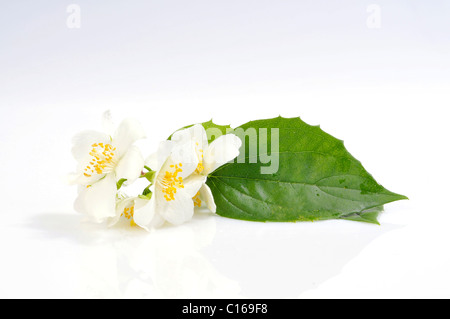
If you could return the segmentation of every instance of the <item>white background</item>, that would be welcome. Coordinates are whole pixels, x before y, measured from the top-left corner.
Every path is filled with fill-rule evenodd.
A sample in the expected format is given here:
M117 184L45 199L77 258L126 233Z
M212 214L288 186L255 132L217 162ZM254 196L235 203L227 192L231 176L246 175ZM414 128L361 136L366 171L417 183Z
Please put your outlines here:
M450 2L445 0L297 1L252 0L202 1L79 1L81 28L71 28L67 1L0 1L0 145L1 149L0 292L1 298L164 298L169 297L288 298L450 298L450 242L448 116L450 97ZM117 123L124 117L138 117L146 128L148 139L139 144L147 156L158 143L179 127L213 118L219 124L239 125L260 118L301 116L308 124L320 125L325 131L345 141L346 147L385 188L408 196L410 200L388 204L380 218L381 226L345 221L331 221L312 223L251 223L202 214L183 226L164 228L150 235L141 229L87 224L72 208L77 188L65 185L65 175L76 168L70 152L72 135L84 129L101 129L101 113L110 109Z

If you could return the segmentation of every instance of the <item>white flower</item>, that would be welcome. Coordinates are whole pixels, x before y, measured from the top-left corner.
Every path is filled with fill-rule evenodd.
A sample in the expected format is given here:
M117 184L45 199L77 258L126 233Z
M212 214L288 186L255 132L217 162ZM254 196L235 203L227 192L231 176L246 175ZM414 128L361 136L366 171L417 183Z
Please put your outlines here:
M198 124L189 128L175 132L172 137L171 140L178 144L185 145L189 144L197 159L198 159L197 166L192 177L197 176L203 176L205 179L199 191L193 199L196 206L200 207L203 201L209 210L214 213L216 212L216 206L210 188L205 184L207 176L221 166L232 160L238 156L242 142L240 138L233 134L229 134L223 135L217 138L209 145L206 131L202 125Z
M140 151L133 143L145 136L144 132L140 124L135 119L125 119L112 135L95 131L85 131L78 134L73 138L72 154L78 163L77 173L71 175L71 182L79 185L79 193L74 205L76 210L87 215L97 222L101 222L105 220L116 216L116 204L117 182L122 179L126 179L126 184L132 184L140 175L144 165L144 161ZM109 124L106 117L106 124Z
M152 157L157 161L153 161L150 167L156 171L154 185L150 188L152 192L151 198L146 206L139 211L135 211L134 216L135 223L148 230L160 226L162 220L166 221L172 224L177 225L182 224L192 218L194 211L194 203L192 199L205 181L206 177L201 176L195 177L190 177L196 169L198 161L187 145L176 144L171 141L165 141L161 143L158 152Z
M134 221L143 228L149 229L160 223L161 218L175 225L183 223L192 218L194 211L194 206L200 207L203 201L209 209L215 214L216 206L210 189L206 184L207 176L219 167L238 156L241 141L237 136L230 134L220 136L209 145L206 132L202 125L195 125L189 128L174 133L170 141L161 142L158 152L147 160L147 165L157 172L152 190L153 193L147 207L134 214Z
M153 213L149 210L150 206L146 205L149 203L149 199L144 196L133 197L129 197L125 195L119 195L116 201L116 213L115 217L110 220L109 226L113 226L119 221L121 217L129 221L131 226L137 225L134 219L134 214L140 215L144 214L146 215L150 215ZM154 216L150 216L152 222L149 228L155 228L160 226L164 223L164 219L158 215Z

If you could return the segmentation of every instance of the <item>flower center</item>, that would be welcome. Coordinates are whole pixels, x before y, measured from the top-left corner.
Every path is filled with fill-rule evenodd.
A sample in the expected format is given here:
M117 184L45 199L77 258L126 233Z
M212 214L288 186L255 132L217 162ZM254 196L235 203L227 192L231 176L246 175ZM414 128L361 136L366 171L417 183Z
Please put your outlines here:
M200 191L198 191L196 195L192 198L194 203L194 206L201 207L201 204L202 202L200 198Z
M169 171L166 171L161 183L163 187L162 191L164 194L164 198L168 201L175 200L175 197L174 197L176 193L178 188L184 188L183 181L182 177L178 177L178 173L182 172L182 163L180 163L176 165L171 165L169 166L175 170L173 172Z
M199 162L197 167L195 171L197 174L201 174L202 173L204 169L203 162L203 151L202 149L198 150L199 143L196 143L197 147L196 146L198 157Z
M89 163L84 170L84 176L89 177L95 174L102 174L110 172L114 168L115 164L115 152L116 148L114 148L109 144L100 143L92 144L92 149L89 154L91 157Z
M131 219L133 217L134 213L134 206L129 207L125 208L123 214L127 219Z
M135 206L133 204L133 206L125 208L122 215L126 217L126 218L130 220L130 225L135 225L135 223L133 219L134 214L134 210Z

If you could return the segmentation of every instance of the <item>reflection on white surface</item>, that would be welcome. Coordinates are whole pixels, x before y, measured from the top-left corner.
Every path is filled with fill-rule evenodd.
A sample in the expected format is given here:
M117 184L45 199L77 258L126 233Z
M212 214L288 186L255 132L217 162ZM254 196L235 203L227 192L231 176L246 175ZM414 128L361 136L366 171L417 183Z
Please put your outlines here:
M84 248L80 259L82 275L82 292L92 297L158 298L202 298L239 297L239 286L237 282L229 279L218 272L201 252L205 246L210 245L216 231L216 219L205 216L199 216L190 223L176 227L166 227L149 234L139 229L110 229L114 234L112 240L104 241Z
M109 229L96 225L79 223L80 215L44 214L36 217L30 225L40 231L39 239L45 247L65 242L59 250L70 251L74 263L72 280L76 279L75 291L65 291L64 295L92 298L295 298L339 274L345 265L359 254L371 241L396 227L388 225L378 226L342 221L334 221L314 223L260 223L237 221L210 215L198 215L191 222L175 227L165 227L150 234L138 228L118 227ZM61 251L55 250L51 258L57 259ZM51 279L52 274L38 274Z

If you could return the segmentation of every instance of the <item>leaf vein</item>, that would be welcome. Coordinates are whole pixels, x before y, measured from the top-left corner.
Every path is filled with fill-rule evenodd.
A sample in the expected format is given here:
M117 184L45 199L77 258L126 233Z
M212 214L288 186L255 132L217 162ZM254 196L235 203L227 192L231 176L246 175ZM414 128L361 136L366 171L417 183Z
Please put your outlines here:
M271 152L270 155L275 154L295 154L312 153L319 154L325 156L329 156L334 158L339 159L343 158L349 160L354 160L360 163L360 162L353 157L350 153L346 154L349 156L340 156L334 155L312 150L308 151L300 151L296 152L290 151L275 152ZM235 164L236 164L235 161L224 164L214 171L217 172L230 165ZM256 158L256 159L260 156L258 155L254 156L246 156L242 158L242 159L246 160ZM242 163L237 163L240 164L244 164Z
M237 206L229 200L229 198L225 196L225 195L215 183L211 179L211 181L214 185L214 186L218 191L223 198L230 204L234 207L245 213L246 215L253 216L252 214L248 212Z
M361 189L349 188L339 187L337 186L319 185L314 184L310 183L291 181L286 181L274 180L264 179L250 178L234 176L222 176L212 175L208 177L210 178L225 179L233 179L244 180L260 182L268 182L273 183L290 184L292 187L292 184L297 184L312 187L325 187L339 189L351 191L361 191ZM379 193L371 192L369 191L365 191L366 193L375 194L381 194ZM390 195L388 194L382 194L385 195Z
M245 196L250 198L261 202L265 204L269 210L271 208L270 205L276 206L280 208L287 208L289 207L282 206L278 204L271 202L267 202L261 199L254 197L251 196L242 191L235 187L229 184L222 180L221 182L231 188L244 195Z

